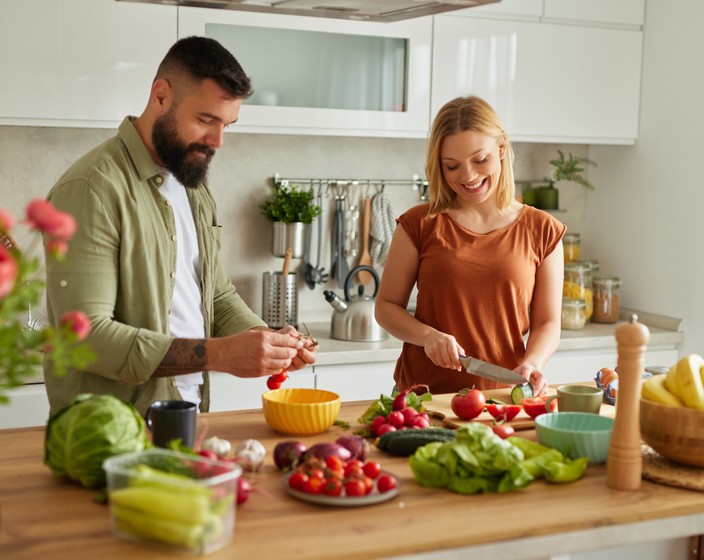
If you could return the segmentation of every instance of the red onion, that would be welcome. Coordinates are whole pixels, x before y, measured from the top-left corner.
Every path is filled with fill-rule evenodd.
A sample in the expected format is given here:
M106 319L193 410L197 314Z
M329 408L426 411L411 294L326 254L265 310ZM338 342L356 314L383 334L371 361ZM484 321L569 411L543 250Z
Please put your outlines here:
M336 440L336 444L340 445L349 451L354 459L365 461L366 459L368 448L368 443L364 438L354 435L343 435Z
M297 441L284 441L277 444L274 449L273 454L274 461L277 467L281 470L287 469L295 465L307 450L306 446L302 443Z
M352 454L348 449L337 443L326 443L317 443L310 447L305 454L305 457L314 456L324 460L329 456L336 456L345 462L352 458Z

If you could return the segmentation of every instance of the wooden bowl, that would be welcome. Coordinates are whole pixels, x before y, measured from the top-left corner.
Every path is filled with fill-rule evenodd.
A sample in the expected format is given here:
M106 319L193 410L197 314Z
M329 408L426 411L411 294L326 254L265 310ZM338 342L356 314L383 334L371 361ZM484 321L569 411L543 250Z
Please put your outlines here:
M704 468L704 410L666 406L641 398L640 405L640 424L642 440L661 455L674 462L696 467Z

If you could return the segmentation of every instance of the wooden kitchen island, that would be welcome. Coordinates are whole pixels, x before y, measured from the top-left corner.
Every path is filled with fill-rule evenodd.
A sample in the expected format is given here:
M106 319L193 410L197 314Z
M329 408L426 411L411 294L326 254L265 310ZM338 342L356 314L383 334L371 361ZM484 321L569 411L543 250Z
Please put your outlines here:
M606 466L589 467L582 480L566 485L550 485L539 479L523 491L499 495L463 495L417 486L405 458L396 458L374 450L370 453L400 479L401 491L394 499L377 505L355 508L328 508L298 501L284 493L281 474L274 468L271 452L276 443L289 438L275 434L265 423L260 410L203 414L198 417L199 431L207 424L207 433L236 442L252 437L265 443L268 453L263 470L248 477L261 492L254 491L247 502L238 508L234 536L228 547L207 556L213 559L243 560L296 559L366 559L387 557L508 559L569 558L689 560L689 536L704 534L704 493L645 482L638 492L615 491L606 487ZM43 462L44 428L0 430L0 556L3 560L28 559L153 560L185 556L115 538L110 532L108 507L92 502L97 492L54 478ZM356 420L369 403L343 403L339 418L357 427ZM333 441L345 431L335 426L325 434L311 438L296 438L308 445L316 441ZM520 432L530 438L533 432Z

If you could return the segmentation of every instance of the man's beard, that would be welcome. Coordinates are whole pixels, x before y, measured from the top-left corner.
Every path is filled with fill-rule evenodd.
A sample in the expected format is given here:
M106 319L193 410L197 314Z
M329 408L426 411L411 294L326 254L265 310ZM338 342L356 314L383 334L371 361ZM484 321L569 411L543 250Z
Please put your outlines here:
M172 107L169 112L155 121L152 133L152 143L157 154L165 166L176 178L180 183L189 188L196 188L206 180L210 161L215 153L214 149L204 144L194 143L186 146L179 140L174 112ZM203 158L193 155L198 151L207 155Z

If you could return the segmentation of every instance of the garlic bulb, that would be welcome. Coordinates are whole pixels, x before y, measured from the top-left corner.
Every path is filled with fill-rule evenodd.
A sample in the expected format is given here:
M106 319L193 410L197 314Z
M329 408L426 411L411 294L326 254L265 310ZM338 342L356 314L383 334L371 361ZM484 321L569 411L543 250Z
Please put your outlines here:
M261 466L262 466L266 452L265 448L261 442L253 439L246 439L235 447L235 461L244 469L250 471L258 471Z
M220 458L224 458L230 453L231 449L231 444L228 440L222 439L214 436L204 440L201 445L201 450L207 450L211 451L216 454Z

